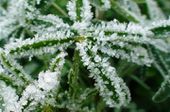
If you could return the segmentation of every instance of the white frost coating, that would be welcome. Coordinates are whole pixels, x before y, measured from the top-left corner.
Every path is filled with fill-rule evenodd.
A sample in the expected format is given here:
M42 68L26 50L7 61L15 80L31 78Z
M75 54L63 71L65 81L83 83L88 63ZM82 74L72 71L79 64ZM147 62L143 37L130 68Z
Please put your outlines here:
M151 28L166 26L170 25L169 20L163 20L159 22L155 22L151 27L146 27L139 24L129 23L120 23L115 20L108 22L97 22L97 24L93 24L91 21L93 15L91 11L90 0L82 0L82 6L78 8L80 8L80 15L77 15L76 8L76 0L70 0L67 5L68 14L73 22L73 24L68 24L64 23L62 19L54 15L36 15L37 19L44 22L36 26L26 24L25 18L29 21L30 17L32 20L34 16L32 12L37 10L32 6L28 6L28 0L11 0L11 8L8 8L7 15L0 17L0 35L9 35L13 31L20 27L24 27L31 28L27 29L37 33L36 38L28 38L24 40L21 39L11 42L5 46L4 51L8 56L6 58L13 60L13 58L19 58L23 56L27 56L40 55L46 53L51 53L49 54L59 53L55 51L61 51L52 61L50 65L50 71L42 72L39 75L38 80L30 81L31 83L27 85L19 100L13 91L10 97L14 97L13 105L17 105L18 111L22 108L25 111L35 111L37 106L47 104L47 99L55 101L54 96L56 92L52 91L58 88L59 82L59 75L63 66L65 59L66 53L64 52L69 45L77 42L77 46L76 49L80 50L80 55L84 64L90 72L90 77L94 78L96 82L95 86L97 87L100 93L107 105L111 107L116 107L125 106L130 100L130 95L129 91L127 87L123 81L117 74L115 68L110 65L108 61L108 57L114 57L123 59L127 59L128 61L137 63L138 64L142 64L149 65L152 61L149 57L147 52L143 45L150 44L154 46L163 51L167 46L161 41L150 38L148 38L152 36ZM134 9L138 9L135 4L132 4L127 7L121 7L126 9L129 14L134 14L134 18L139 16L135 14L140 11ZM110 8L110 0L102 0L104 9ZM21 68L23 70L20 66L16 66L16 61L10 69ZM24 12L26 7L30 12ZM39 4L41 0L34 0ZM113 90L108 87L108 85L113 87ZM80 20L77 20L77 16L80 16ZM4 96L3 92L0 92L0 95ZM5 96L4 100L8 100ZM11 101L6 101L7 104ZM16 22L18 24L13 26ZM24 84L18 84L19 86ZM11 106L12 109L15 106ZM19 80L15 78L14 80ZM8 89L12 88L6 87ZM130 0L123 0L128 1Z
M57 77L58 73L56 72L52 72L48 71L44 73L42 71L39 75L38 82L38 87L43 89L44 90L49 91L53 89L54 87L55 89L55 86L59 84L58 79L58 75Z
M141 47L132 48L131 51L132 52L126 52L125 50L117 49L112 49L107 47L103 47L100 49L102 53L107 54L109 56L118 58L122 59L126 59L127 61L135 63L139 65L145 65L150 66L153 61L154 60L149 59L151 58L149 57L147 52L146 49L145 49Z
M81 15L80 16L82 17L82 21L86 22L90 22L90 21L93 17L93 15L91 11L91 6L89 0L82 0L83 4L82 8L81 9Z
M23 18L23 9L24 11L23 7L25 3L23 0L12 0L9 2L9 6L7 11L5 15L5 16L0 17L1 20L2 18L2 21L0 21L0 32L1 38L5 38L13 31L19 26L24 24L25 22ZM14 26L11 24L16 24L17 21L19 21L19 25Z
M90 24L90 22L93 17L93 13L91 12L91 8L89 0L82 0L83 7L82 5L81 10L81 12L80 17L81 15L81 20L79 21L74 20L74 24L70 27L75 30L76 30L80 33L82 33L82 31L86 29Z
M76 21L77 17L76 10L76 0L70 0L67 5L68 15L69 15L71 20Z
M135 1L131 0L118 0L119 3L120 1L120 5L127 10L134 16L139 20L142 22L146 21L145 20L145 16L143 16L138 5Z
M81 21L83 21L88 22L92 19L93 15L91 12L91 8L89 0L82 0L83 7L82 5L81 10L81 14L80 15L82 19ZM71 20L76 21L77 21L77 14L76 9L77 11L76 7L77 8L76 4L76 0L70 0L67 5L68 15L69 15Z
M21 104L20 106L18 102L17 102L19 97L16 95L16 91L12 88L11 87L6 85L4 82L0 81L0 98L1 96L4 103L3 105L4 109L3 112L22 112L21 109Z
M102 23L98 25L94 25L93 27L93 25L88 29L91 30L95 30L104 31L117 32L121 32L119 33L124 32L130 34L137 34L145 36L147 35L151 35L152 33L153 32L149 31L147 27L144 27L138 24L130 23L129 24L125 23L120 23L116 20L112 20L114 21L106 22L102 22Z
M75 30L76 30L80 33L85 30L88 26L89 25L88 22L83 21L81 22L74 22L74 23L71 27Z
M5 38L7 38L12 32L17 30L18 28L23 27L27 27L28 24L26 22L26 17L27 19L27 20L34 17L34 14L38 12L34 10L36 9L35 8L28 4L28 0L10 0L8 4L9 6L8 5L6 13L2 16L0 16L0 39ZM11 35L13 36L16 34Z
M0 73L3 73L4 71L4 70L0 64Z
M67 5L68 13L70 17L70 19L74 21L73 25L71 27L72 29L77 30L78 30L79 33L83 32L81 31L83 30L89 26L90 22L93 17L93 13L91 11L91 6L89 0L82 0L82 4L80 16L81 16L81 20L77 20L77 14L76 9L77 11L76 7L77 9L76 4L76 0L73 0L69 1Z
M149 10L149 15L151 20L160 20L165 19L165 16L161 10L158 6L158 3L157 5L156 0L146 0L147 5Z
M62 50L61 51L54 59L53 58L50 64L50 70L54 69L54 71L61 71L65 62L65 58L67 55L67 53ZM56 68L53 68L54 67Z
M149 30L151 30L155 28L164 27L170 26L170 19L165 20L165 19L161 20L158 20L151 23L152 24L148 26L149 28Z
M6 52L7 53L8 53L12 50L17 50L15 49L22 48L24 46L29 46L35 43L46 41L55 40L61 41L59 40L70 38L70 36L74 35L71 33L73 32L67 31L62 30L64 31L60 31L53 33L45 33L42 35L35 35L35 38L31 39L30 38L25 40L18 39L20 40L15 40L15 41L10 43L5 46ZM22 53L23 56L28 55L30 55L27 52L27 51L32 54L34 54L32 55L46 52L50 52L53 53L58 50L55 48L59 46L54 46L52 47L49 45L45 47L41 47L39 50L35 49L31 49L30 51L28 50ZM69 42L64 44L63 42L63 46L59 43L57 44L60 45L63 47L69 45L70 44ZM20 54L19 54L16 52L17 55L22 55ZM37 52L34 52L35 51Z
M24 109L24 106L27 105L28 101L31 101L29 105L30 106L34 104L37 105L39 103L44 103L44 101L43 101L45 98L45 93L39 89L36 85L36 84L37 83L28 85L22 94L22 96L19 100L20 106L21 104L23 108L21 109Z
M56 29L58 27L64 27L68 28L69 26L69 25L64 23L62 19L61 19L57 16L50 14L46 15L41 15L37 18L40 20L42 20L46 22L53 23L51 24L55 25Z
M21 98L20 98L19 102L22 106L27 105L28 101L31 100L32 100L30 104L30 106L33 105L35 106L36 104L41 103L43 106L45 102L48 98L49 93L50 94L49 92L51 92L58 87L59 83L59 78L58 80L59 75L58 72L53 72L47 71L45 72L41 72L39 75L38 80L31 84L27 86L23 93Z
M41 0L36 0L37 4L40 4Z
M111 107L119 107L127 105L127 103L129 103L131 98L129 90L121 78L118 77L116 73L115 68L111 67L107 61L107 58L103 58L98 55L97 54L96 49L91 48L91 45L86 43L87 42L83 42L81 43L77 43L77 48L79 51L82 58L82 60L85 66L89 69L91 73L90 77L92 77L94 78L96 82L95 86L99 89L100 93L100 94L104 99L105 103ZM92 49L92 50L94 57L89 56L86 52L89 50L87 49ZM109 87L108 89L107 84L111 84L115 89L115 91L109 90ZM113 97L114 95L117 96L117 102ZM107 78L107 79L104 80L102 77L103 76ZM92 61L93 59L94 61L94 62ZM93 51L94 49L94 53Z
M101 0L102 4L103 2L102 8L106 10L111 8L111 5L110 0Z

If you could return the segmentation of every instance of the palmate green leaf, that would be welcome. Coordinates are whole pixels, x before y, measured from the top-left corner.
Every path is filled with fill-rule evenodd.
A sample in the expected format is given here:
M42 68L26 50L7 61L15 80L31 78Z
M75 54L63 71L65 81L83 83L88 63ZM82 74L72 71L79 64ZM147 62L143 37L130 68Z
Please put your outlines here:
M165 80L162 82L161 86L154 96L153 97L152 99L154 100L152 101L159 102L157 103L162 102L164 101L170 97L170 76L167 76Z
M99 55L98 55L96 50L92 48L90 48L90 44L88 47L86 42L81 42L83 43L77 43L77 49L79 50L82 61L85 66L89 69L90 73L90 77L91 77L96 81L95 85L98 90L99 90L100 94L103 98L107 105L111 107L115 107L119 108L122 106L126 106L130 100L131 99L129 90L123 80L119 77L117 75L114 67L110 66L109 61L108 63L107 58L103 58Z
M107 111L104 107L119 108L123 106L127 106L131 99L129 90L122 78L119 77L113 65L120 59L124 61L124 59L139 65L146 65L150 66L154 59L154 64L165 79L169 71L166 62L160 54L169 52L169 48L166 42L161 37L168 37L170 22L164 18L156 2L149 0L142 0L142 2L133 0L94 0L101 8L97 7L93 7L90 5L92 0L69 0L67 5L62 3L62 5L67 7L68 15L64 12L61 11L60 3L56 3L59 1L53 1L52 6L61 13L64 17L59 18L60 15L52 15L56 12L46 9L48 12L43 12L41 5L47 5L44 1L38 0L29 1L25 0L10 0L12 4L10 5L13 10L6 10L8 15L0 16L0 31L7 35L11 33L11 38L15 37L19 38L22 37L22 39L7 41L0 53L0 60L2 68L5 72L0 75L0 79L4 84L12 86L6 91L10 91L11 88L16 89L17 93L16 98L13 102L15 102L4 108L9 108L9 110L10 111L52 111L56 109L67 111L75 111L94 112L96 108L100 111ZM29 59L39 58L40 54L42 58L39 60L46 65L42 67L46 72L40 72L37 80L34 78L29 78L22 67L16 62L22 58L29 57ZM113 9L107 11L114 11L119 15L129 21L129 23L120 23L116 20L106 22L107 16L105 19L104 12L111 8ZM67 60L73 63L70 71L66 68L64 75L61 73L63 68L65 68L64 62L67 52L68 54ZM142 16L140 9L142 5L148 5L148 12L143 12L146 10L142 10L142 13L149 14L150 20L148 20ZM103 13L103 17L99 19L92 16L96 14L91 12L102 9ZM0 94L4 98L8 97L9 94L3 94L4 89ZM166 97L161 89L157 92L166 98ZM118 58L118 60L107 60L111 57ZM13 109L8 107L15 105L20 106ZM16 81L22 82L15 87L14 86ZM23 27L23 32L20 32L20 27ZM17 87L21 88L22 92L19 92ZM8 99L3 102L8 105ZM25 5L20 8L20 3ZM50 54L47 59L46 55L42 54ZM21 62L24 67L26 62ZM85 100L87 100L88 104L84 104ZM73 56L73 50L75 52L75 56ZM93 98L83 98L89 96ZM148 52L147 47L151 48ZM158 100L161 99L158 94ZM14 14L10 12L14 10ZM48 62L52 57L52 61ZM91 80L86 76L90 76ZM85 83L90 81L90 84ZM61 85L58 84L62 81ZM32 3L29 6L28 3ZM13 7L16 5L19 7ZM84 66L80 62L81 60ZM116 61L113 64L112 61ZM80 76L80 72L83 72ZM73 57L73 62L71 61ZM41 69L37 67L36 69ZM8 87L4 85L5 88Z

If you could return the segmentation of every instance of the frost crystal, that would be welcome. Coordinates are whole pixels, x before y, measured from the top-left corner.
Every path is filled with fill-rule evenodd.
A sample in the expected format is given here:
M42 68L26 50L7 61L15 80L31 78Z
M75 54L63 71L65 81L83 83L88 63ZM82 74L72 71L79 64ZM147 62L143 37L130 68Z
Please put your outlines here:
M44 105L49 102L46 102L48 98L49 92L54 92L51 90L54 90L59 85L58 76L59 74L57 72L53 72L47 71L45 72L41 72L39 75L38 80L31 84L27 86L23 93L21 99L20 97L19 103L23 106L27 105L28 101L28 100L32 100L32 102L30 104L30 108L31 110L31 105L34 106L40 103L43 105Z
M76 0L72 0L68 2L67 7L67 8L69 12L68 13L70 17L71 20L75 21L77 19L76 8Z
M22 112L21 109L21 107L18 102L17 102L19 98L16 94L16 91L11 87L6 85L4 82L0 81L0 96L2 99L4 103L3 105L4 109L3 112L9 112L13 111L14 112Z
M92 19L93 15L91 12L91 8L89 0L82 0L83 4L83 5L81 9L82 13L81 12L82 21L87 22L88 22Z
M102 4L103 2L102 8L106 10L111 8L111 5L110 0L101 0Z
M42 71L39 75L38 82L38 87L43 89L44 90L48 91L53 89L54 87L58 85L59 81L58 83L58 76L56 75L60 75L56 72L52 72L48 71L44 73Z

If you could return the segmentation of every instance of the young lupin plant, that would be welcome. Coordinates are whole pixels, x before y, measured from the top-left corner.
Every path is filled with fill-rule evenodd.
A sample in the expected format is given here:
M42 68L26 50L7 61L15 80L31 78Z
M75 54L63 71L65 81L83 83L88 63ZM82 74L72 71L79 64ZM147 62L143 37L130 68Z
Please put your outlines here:
M127 106L131 100L130 91L121 77L117 74L116 69L110 62L110 58L113 57L135 63L136 64L149 66L153 63L166 80L165 74L160 67L159 63L156 63L156 59L153 55L153 51L169 53L169 45L162 39L159 37L166 37L170 26L170 20L166 20L153 0L146 0L149 8L149 13L154 22L147 20L138 13L139 7L137 5L134 1L128 0L131 7L133 6L138 9L136 11L124 6L129 5L123 0L119 1L113 0L99 0L101 9L106 10L111 8L116 11L120 8L120 13L128 18L131 23L121 23L117 20L107 21L95 21L94 16L95 15L92 11L92 6L93 2L89 0L69 0L67 6L69 20L68 24L58 16L53 14L43 15L39 9L36 6L41 4L42 1L38 0L34 1L24 0L11 0L9 3L9 9L4 11L0 17L0 39L7 38L12 38L10 42L4 45L4 47L0 49L0 95L1 99L0 106L1 110L5 112L12 112L49 111L54 111L51 109L66 108L70 111L83 111L85 112L96 111L95 106L86 106L80 101L84 102L89 95L98 93L109 108L118 108ZM50 54L54 57L49 62L49 66L40 72L37 79L34 78L26 72L22 66L18 63L18 59L26 57L32 58L33 57L39 57L46 54ZM74 50L73 63L68 74L68 90L64 90L61 85L62 79L62 70L66 61L68 48ZM94 88L80 88L79 84L80 70L81 63L89 72L89 77L95 81ZM164 100L164 98L160 98L159 94L163 94L167 98L170 94L165 92L163 88L169 89L169 81L165 80L160 89L153 98L155 100ZM67 101L60 102L62 97L66 97ZM18 32L20 33L19 39L15 39ZM25 37L27 33L35 37ZM76 99L79 91L81 97ZM20 32L20 28L25 29ZM158 32L162 29L162 34ZM159 17L164 20L158 20ZM154 9L156 13L152 13Z

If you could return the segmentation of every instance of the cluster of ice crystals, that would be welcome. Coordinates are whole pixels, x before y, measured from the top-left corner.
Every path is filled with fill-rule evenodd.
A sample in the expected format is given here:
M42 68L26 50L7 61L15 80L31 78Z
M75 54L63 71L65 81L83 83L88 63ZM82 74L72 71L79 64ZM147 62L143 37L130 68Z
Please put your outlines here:
M66 28L70 26L62 21L64 20L61 19L57 16L50 14L48 15L39 15L39 17L37 19L47 22L51 23L51 24L55 25L55 28L61 27L59 28L63 27Z
M4 70L0 64L0 73L3 73L4 71Z
M34 15L30 13L28 12L30 11L35 9L33 7L29 5L27 0L10 0L8 5L9 5L8 8L6 12L3 16L0 16L0 39L3 38L7 38L12 32L17 30L18 28L23 27L27 27L26 18L30 18ZM27 12L26 9L30 10Z
M42 73L42 71L39 75L38 82L38 87L43 89L44 90L48 91L52 89L57 85L59 84L58 79L58 75L57 77L58 73L57 72L53 72L47 71L46 73Z
M36 0L37 4L40 4L41 0Z
M81 19L81 21L88 22L92 19L93 15L91 12L91 6L89 0L82 0L81 15L80 13ZM75 3L80 1L75 0L72 0L68 2L67 7L68 13L70 17L71 20L76 21L77 21L77 15L78 17L77 12L77 8L79 8L77 4Z
M93 17L93 13L92 15L90 1L88 0L82 0L83 4L82 9L81 7L81 11L82 11L80 16L82 17L82 21L89 22Z
M170 19L166 20L165 19L163 20L159 20L152 22L150 26L149 27L148 25L149 29L153 29L161 27L165 28L164 27L170 26Z
M39 55L37 54L41 55L45 53L52 53L52 54L58 50L59 48L63 47L63 48L68 46L69 44L70 46L71 40L70 41L66 43L60 44L60 41L65 40L74 34L68 30L69 31L60 31L53 33L45 33L42 35L35 35L35 38L23 40L19 39L14 41L9 44L8 43L5 47L6 50L4 51L8 54L12 53L11 52L11 51L15 51L16 52L10 55L19 56L19 54L22 58L22 56L35 55ZM46 44L47 45L39 48L33 48L30 46L37 44L38 43L42 43L40 44L44 45ZM22 49L24 47L28 47L29 49L25 51L25 50L20 51L20 52L16 50ZM53 45L54 42L52 41L57 41L58 43L57 45L57 43ZM54 45L53 46L53 47L50 46Z
M111 8L111 5L110 0L101 0L102 4L103 2L102 8L106 10Z
M68 15L69 15L71 20L75 21L77 19L76 8L76 0L70 0L67 5Z
M81 22L75 22L72 26L73 29L78 31L79 33L86 29L88 25L85 21Z
M23 93L21 99L20 97L19 103L23 106L27 105L28 101L32 101L31 102L29 106L37 106L35 105L40 104L44 105L45 104L47 99L48 99L48 95L51 94L48 92L52 92L55 88L56 89L59 84L59 78L58 80L59 75L58 72L54 72L46 71L47 72L43 72L39 73L39 75L38 80L31 84L27 86Z
M90 43L89 45L85 42L81 42L83 43L78 43L76 44L79 51L82 58L82 60L85 66L89 69L91 73L90 77L92 77L94 78L96 82L96 86L99 90L100 91L100 95L103 96L104 100L110 107L119 107L123 105L125 105L129 102L131 98L130 97L130 93L127 87L124 83L122 79L118 77L116 73L115 68L111 67L107 61L107 58L103 58L96 54L96 49L94 53L92 50L94 57L89 56L87 53L91 47ZM108 85L113 86L115 89L115 91L109 90ZM115 100L113 97L115 94L117 97ZM102 78L105 77L104 79ZM95 61L92 61L93 60Z
M102 23L98 25L93 26L88 30L93 30L95 29L101 31L105 31L116 32L120 33L122 32L130 34L135 34L146 36L147 34L147 36L152 34L152 32L147 29L147 28L140 25L139 25L132 23L127 24L125 23L120 23L116 20L112 20L114 21L106 22L102 22Z
M91 11L91 8L89 0L82 0L81 14L80 17L81 15L81 20L74 20L74 24L70 27L75 30L76 30L80 33L82 33L82 31L86 29L90 24L90 22L93 17L93 15ZM69 12L71 13L70 10Z
M54 70L53 69L56 71L61 71L63 66L65 62L65 59L64 59L67 55L67 53L62 50L61 51L53 60L52 58L52 62L50 64L50 70Z
M15 88L14 90L12 87L6 85L4 82L0 81L0 96L2 99L4 104L2 105L4 108L3 112L12 112L10 111L17 112L21 112L21 107L19 103L17 102L19 98L16 94Z

